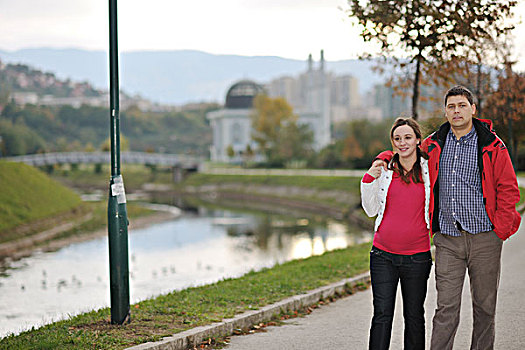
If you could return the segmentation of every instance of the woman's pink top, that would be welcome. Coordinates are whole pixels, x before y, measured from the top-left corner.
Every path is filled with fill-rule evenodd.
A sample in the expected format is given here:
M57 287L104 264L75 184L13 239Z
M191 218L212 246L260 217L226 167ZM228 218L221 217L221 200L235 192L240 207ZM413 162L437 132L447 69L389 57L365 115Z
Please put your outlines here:
M380 249L395 254L410 255L430 250L430 238L424 216L425 204L425 192L423 183L415 184L411 182L407 184L394 172L393 177L388 190L385 211L380 225L374 236L373 245ZM375 180L371 175L365 173L362 182L369 183Z

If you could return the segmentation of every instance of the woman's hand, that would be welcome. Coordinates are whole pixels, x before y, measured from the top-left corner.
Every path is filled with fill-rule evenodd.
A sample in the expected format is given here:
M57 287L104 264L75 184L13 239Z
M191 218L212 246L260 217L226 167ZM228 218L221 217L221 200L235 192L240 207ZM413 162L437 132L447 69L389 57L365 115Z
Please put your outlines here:
M376 179L381 175L381 168L383 168L387 165L386 164L384 161L380 160L376 160L367 172L370 175Z

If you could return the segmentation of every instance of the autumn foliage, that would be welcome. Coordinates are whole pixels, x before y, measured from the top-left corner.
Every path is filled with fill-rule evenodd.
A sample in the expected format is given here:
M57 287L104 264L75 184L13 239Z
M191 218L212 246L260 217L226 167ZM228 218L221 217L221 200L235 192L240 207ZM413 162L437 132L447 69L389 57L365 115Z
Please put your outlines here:
M511 152L511 156L516 165L518 153L518 147L525 139L525 73L518 73L513 71L510 65L505 68L505 72L498 77L498 88L487 98L484 110L484 114L493 120L498 131L498 135L503 138Z
M484 45L486 54L486 42L495 42L514 28L505 19L512 17L512 10L518 3L514 0L472 0L468 1L456 0L420 0L404 1L382 0L348 0L349 7L348 14L360 29L363 41L377 44L379 52L369 53L362 57L369 58L376 55L385 61L387 69L395 76L401 70L405 79L401 80L412 84L412 118L418 119L418 104L420 97L420 85L427 67L456 58L469 59L469 55L480 45Z
M266 95L260 94L254 100L254 111L252 115L252 138L258 145L258 151L265 155L269 165L274 166L282 166L293 161L307 161L312 156L313 152L312 146L313 140L313 134L307 125L302 125L297 122L298 116L293 113L293 109L287 101L283 97L272 98Z

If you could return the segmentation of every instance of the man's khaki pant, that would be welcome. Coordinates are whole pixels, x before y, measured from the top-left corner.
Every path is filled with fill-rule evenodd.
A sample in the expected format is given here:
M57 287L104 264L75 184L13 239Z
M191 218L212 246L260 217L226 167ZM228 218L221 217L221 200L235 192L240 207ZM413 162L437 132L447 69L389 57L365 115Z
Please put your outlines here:
M493 349L495 333L495 314L501 262L502 240L492 231L472 235L463 231L461 236L457 237L436 233L433 241L436 248L435 261L435 274L437 294L437 306L433 320L433 325L431 343L431 349L436 350L452 349L460 318L461 299L465 273L468 269L473 311L473 328L471 346L472 350Z

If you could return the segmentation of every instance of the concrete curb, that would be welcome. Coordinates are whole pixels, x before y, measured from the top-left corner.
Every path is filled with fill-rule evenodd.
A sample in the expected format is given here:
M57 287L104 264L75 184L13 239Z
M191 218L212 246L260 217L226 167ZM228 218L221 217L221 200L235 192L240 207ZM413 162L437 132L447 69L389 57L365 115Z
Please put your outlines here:
M308 306L314 304L320 300L344 292L349 286L350 288L362 283L367 284L370 280L369 271L355 277L346 279L311 291L300 295L294 296L273 304L265 306L258 310L251 310L236 316L230 319L226 319L221 322L194 328L174 335L157 342L150 342L127 348L131 350L183 350L192 348L199 345L204 340L211 337L226 336L232 335L235 329L248 329L252 326L259 323L269 321L274 317L284 312L295 311Z

